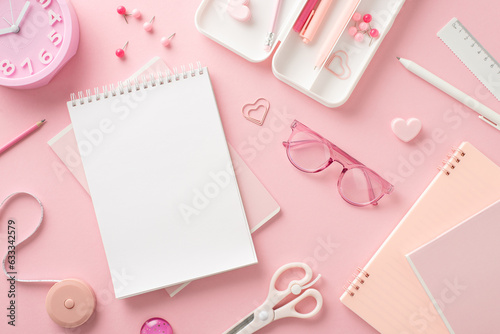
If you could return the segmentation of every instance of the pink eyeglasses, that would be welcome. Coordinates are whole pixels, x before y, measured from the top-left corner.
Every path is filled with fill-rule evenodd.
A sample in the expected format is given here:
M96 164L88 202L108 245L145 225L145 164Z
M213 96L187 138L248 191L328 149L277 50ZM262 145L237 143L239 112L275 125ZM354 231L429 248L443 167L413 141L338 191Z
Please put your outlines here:
M288 140L282 143L286 148L288 158L293 165L298 169L307 173L316 173L325 169L335 161L340 163L344 167L338 179L337 186L339 192L342 198L348 203L356 206L377 205L378 201L386 194L390 194L393 190L393 186L376 173L327 140L298 121L294 120L291 125L292 133Z

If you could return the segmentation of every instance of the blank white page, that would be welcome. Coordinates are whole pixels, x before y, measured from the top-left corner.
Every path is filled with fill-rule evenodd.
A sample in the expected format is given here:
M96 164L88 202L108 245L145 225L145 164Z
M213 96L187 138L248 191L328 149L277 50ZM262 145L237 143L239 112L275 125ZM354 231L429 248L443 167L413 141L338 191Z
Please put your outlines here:
M101 92L99 101L94 96L90 103L87 97L68 102L68 106L85 171L110 270L120 274L124 273L131 278L125 282L114 282L115 297L124 298L256 263L257 259L245 215L207 68L194 70L164 83L136 90L134 83L130 93L126 86L121 94L117 88L117 95L105 98Z

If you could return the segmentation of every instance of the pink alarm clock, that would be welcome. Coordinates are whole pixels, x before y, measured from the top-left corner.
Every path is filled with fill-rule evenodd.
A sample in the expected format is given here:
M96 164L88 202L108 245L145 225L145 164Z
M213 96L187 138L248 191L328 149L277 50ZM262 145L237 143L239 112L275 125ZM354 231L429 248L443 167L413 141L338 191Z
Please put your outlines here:
M48 84L56 74L75 54L78 48L79 40L79 29L77 16L71 4L66 0L0 0L0 85L14 88L25 89L36 88Z

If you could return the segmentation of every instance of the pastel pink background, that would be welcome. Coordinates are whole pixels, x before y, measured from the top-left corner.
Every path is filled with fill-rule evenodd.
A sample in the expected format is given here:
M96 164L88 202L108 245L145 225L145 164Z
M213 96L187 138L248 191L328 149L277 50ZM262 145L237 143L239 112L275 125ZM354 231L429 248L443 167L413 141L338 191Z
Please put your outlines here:
M476 114L409 73L395 60L396 55L412 59L500 112L500 105L435 35L454 16L458 17L492 54L500 60L500 46L496 32L500 2L490 0L473 3L465 0L408 0L395 23L349 101L340 108L329 110L273 77L270 59L260 64L251 64L199 34L194 25L194 14L200 1L124 1L73 0L80 21L81 41L79 52L48 86L33 91L18 91L0 87L0 143L4 143L43 117L49 121L37 133L0 157L0 198L19 190L34 192L46 207L46 218L38 236L17 252L18 271L23 278L82 278L94 288L98 299L97 313L87 324L76 330L64 330L50 320L43 307L49 284L17 284L17 320L15 330L6 324L7 282L0 278L0 329L4 333L23 333L32 330L42 333L138 333L144 320L155 316L164 317L173 325L175 333L220 333L245 316L266 298L270 277L279 266L292 261L306 261L323 277L317 285L326 300L323 310L316 318L308 320L288 319L269 325L261 333L376 333L372 328L339 302L343 286L357 267L366 263L436 174L436 167L452 147L467 139L494 161L500 164L499 132L477 119ZM63 166L46 143L70 122L65 103L70 93L125 79L156 54L173 67L199 60L209 67L227 138L281 205L282 211L276 219L254 234L254 241L259 260L257 265L195 282L172 299L163 290L123 300L112 299L111 280L91 202L85 191ZM288 126L294 116L298 119L392 181L397 189L374 208L358 208L348 205L339 196L335 185L339 166L317 175L302 174L289 164L281 143L290 133ZM6 250L6 220L16 216L22 236L32 230L38 213L33 201L19 200L0 212L0 251ZM415 141L406 144L395 138L390 129L390 121L396 117L422 119L423 131ZM271 102L271 111L263 128L249 122L241 116L241 106L263 96ZM144 16L141 23L130 17L128 26L115 10L121 4L130 9L140 8ZM146 34L140 24L156 15L153 34ZM127 41L131 41L124 60L117 59L113 53ZM159 42L160 38L177 32L171 48L165 49ZM150 231L143 231L138 224L137 237L147 239ZM440 131L444 134L435 141L432 134ZM403 162L412 160L413 166L402 167ZM284 122L277 114L291 115ZM400 179L388 177L400 173Z

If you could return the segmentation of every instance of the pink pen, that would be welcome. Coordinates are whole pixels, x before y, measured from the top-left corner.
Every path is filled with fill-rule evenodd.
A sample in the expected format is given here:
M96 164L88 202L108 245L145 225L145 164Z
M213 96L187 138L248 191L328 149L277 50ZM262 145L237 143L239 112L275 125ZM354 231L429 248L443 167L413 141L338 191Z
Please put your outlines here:
M4 153L6 151L20 141L24 139L29 136L29 135L35 131L45 123L45 119L43 120L38 122L22 133L13 139L8 143L4 146L0 148L0 154Z
M301 32L307 21L309 21L310 16L315 14L314 13L314 9L320 0L308 0L297 20L293 27L293 30L299 33Z
M303 29L300 35L303 39L303 42L307 44L312 41L324 19L327 13L330 6L334 0L322 0L318 6L312 17L306 24Z
M274 43L275 33L276 24L278 19L281 0L274 0L274 13L272 19L271 27L267 35L265 42L264 50L268 52L271 51L273 43Z
M341 36L343 31L345 30L361 1L362 0L351 0L343 9L342 13L339 20L337 21L335 26L331 29L328 37L326 42L322 47L318 58L317 59L314 69L320 68L324 65Z

